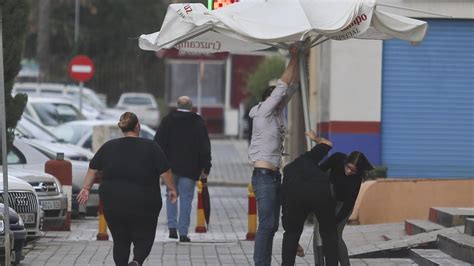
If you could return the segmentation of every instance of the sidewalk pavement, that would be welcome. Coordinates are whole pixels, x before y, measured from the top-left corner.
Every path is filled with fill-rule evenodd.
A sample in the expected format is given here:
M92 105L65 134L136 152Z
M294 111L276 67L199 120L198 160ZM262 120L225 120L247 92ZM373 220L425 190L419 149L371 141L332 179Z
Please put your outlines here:
M168 230L166 224L166 212L164 204L159 218L155 241L152 251L144 265L252 265L253 249L254 242L245 240L247 229L247 209L248 203L246 186L250 179L250 167L245 156L246 143L233 140L213 140L213 167L209 180L214 179L214 185L211 181L209 187L212 207L209 231L205 233L193 233L196 222L196 208L193 209L190 231L191 243L179 243L168 238ZM95 241L99 222L94 216L81 220L73 220L71 232L46 232L45 237L33 244L28 245L25 251L27 258L19 265L114 265L112 255L112 241ZM404 238L404 224L391 224L355 226L347 226L344 235L349 251L363 245L376 245L384 242L387 238L394 239ZM314 265L312 250L312 225L306 225L300 243L305 248L306 256L296 260L296 265ZM412 265L413 261L406 259L351 259L352 265ZM279 265L281 261L281 247L283 230L281 226L274 239L272 265ZM197 203L195 198L193 205Z
M237 140L221 140L211 140L212 156L212 169L208 181L210 185L241 186L246 186L249 184L251 177L252 166L247 154L247 150L248 146L247 141Z
M201 234L193 233L196 222L196 209L193 210L190 237L193 242L184 244L168 238L168 231L166 225L166 212L163 208L160 216L154 245L152 252L145 265L252 265L253 247L253 241L245 241L247 230L247 203L246 188L234 187L211 187L210 192L212 199L212 208L209 232ZM98 227L97 218L88 217L87 219L73 221L71 232L46 232L46 236L27 248L26 259L19 265L114 265L112 255L112 241L95 241ZM383 235L390 235L400 237L404 235L403 224L390 224L363 226L348 226L344 233L347 245L350 250L362 245L381 243L385 241ZM297 265L313 265L312 244L312 226L307 224L300 242L305 249L307 255L303 258L297 258ZM411 260L399 259L352 259L353 265L412 265ZM279 265L281 261L281 246L283 235L282 226L276 234L273 249L273 265Z

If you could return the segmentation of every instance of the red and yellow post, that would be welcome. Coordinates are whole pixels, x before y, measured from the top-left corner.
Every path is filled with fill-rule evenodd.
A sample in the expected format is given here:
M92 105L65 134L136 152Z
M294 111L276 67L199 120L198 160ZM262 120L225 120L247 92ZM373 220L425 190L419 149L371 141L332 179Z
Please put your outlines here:
M101 200L100 199L98 214L98 220L99 222L98 227L99 225L98 232L96 238L96 240L109 240L109 237L107 231L107 224L103 211L103 204Z
M197 183L197 193L198 191L197 200L197 224L195 230L196 233L206 233L207 231L206 225L205 222L205 217L203 205L202 192L202 188L203 186L202 181L199 180Z
M255 196L251 182L248 186L248 232L246 235L246 240L255 240L255 238L257 227L257 208Z
M96 238L96 240L100 241L103 240L109 240L109 238L107 230L107 222L106 222L103 210L103 204L102 200L99 201L98 216L98 232ZM95 179L94 183L99 183L101 182L101 178L100 174L96 176Z

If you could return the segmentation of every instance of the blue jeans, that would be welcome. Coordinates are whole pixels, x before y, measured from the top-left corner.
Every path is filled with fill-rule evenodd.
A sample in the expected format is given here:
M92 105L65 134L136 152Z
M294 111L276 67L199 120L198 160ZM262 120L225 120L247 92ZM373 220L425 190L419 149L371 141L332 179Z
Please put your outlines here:
M187 236L190 223L190 216L192 208L192 203L194 195L195 187L195 181L192 179L187 177L179 176L174 175L173 177L177 192L179 196L177 201L173 204L170 200L167 193L167 197L166 204L167 212L168 228L177 228L180 236ZM178 202L179 200L179 221L178 218Z
M252 183L257 203L257 210L259 222L255 240L254 253L254 262L256 266L265 265L271 265L272 250L274 234L278 231L280 214L281 200L281 175L279 174L276 176L266 175L252 176Z

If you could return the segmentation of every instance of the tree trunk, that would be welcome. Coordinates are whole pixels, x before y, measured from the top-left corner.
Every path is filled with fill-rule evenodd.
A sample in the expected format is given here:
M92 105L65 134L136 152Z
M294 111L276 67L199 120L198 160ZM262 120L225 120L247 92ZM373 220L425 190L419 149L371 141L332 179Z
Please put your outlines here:
M50 25L49 21L51 6L51 0L39 0L38 30L38 36L37 49L36 53L39 66L39 81L44 81L48 80L49 76L50 64L49 65L50 57Z

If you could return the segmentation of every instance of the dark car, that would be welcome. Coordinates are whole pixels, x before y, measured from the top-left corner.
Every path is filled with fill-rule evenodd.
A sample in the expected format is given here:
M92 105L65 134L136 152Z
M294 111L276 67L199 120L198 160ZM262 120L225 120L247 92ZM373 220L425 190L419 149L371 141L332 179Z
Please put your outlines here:
M20 261L24 259L23 250L26 241L27 233L26 228L25 230L24 224L20 217L14 209L10 208L9 214L10 228L11 232L13 235L13 244L14 256L12 256L11 261L15 263L20 263ZM3 225L3 215L4 207L3 203L0 203L0 210L1 222ZM0 257L4 257L5 253L5 248L0 248ZM0 230L0 238L4 239L4 231L2 226L2 230Z

